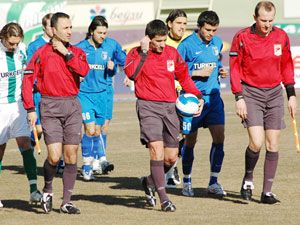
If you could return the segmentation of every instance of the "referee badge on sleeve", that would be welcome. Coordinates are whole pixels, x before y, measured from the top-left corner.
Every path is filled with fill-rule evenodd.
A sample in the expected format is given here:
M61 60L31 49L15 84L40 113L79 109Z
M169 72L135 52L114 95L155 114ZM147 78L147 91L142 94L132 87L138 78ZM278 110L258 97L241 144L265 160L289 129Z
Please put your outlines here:
M175 64L173 60L167 60L167 69L169 72L173 72L175 69Z
M282 49L281 44L274 44L274 54L275 56L279 56L282 55Z

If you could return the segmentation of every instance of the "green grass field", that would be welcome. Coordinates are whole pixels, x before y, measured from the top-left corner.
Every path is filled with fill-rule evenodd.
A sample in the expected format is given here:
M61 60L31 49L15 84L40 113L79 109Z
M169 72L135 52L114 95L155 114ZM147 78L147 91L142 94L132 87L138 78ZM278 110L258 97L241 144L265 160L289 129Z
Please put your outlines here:
M296 153L290 119L287 113L285 119L287 127L282 133L281 138L280 159L273 190L281 200L281 204L272 206L259 203L263 177L263 162L265 151L261 152L260 158L254 174L254 201L248 203L240 198L239 192L244 171L244 152L248 142L246 131L242 126L234 111L234 99L231 93L223 93L226 114L225 143L225 158L219 180L229 195L222 199L210 198L206 193L209 175L209 152L211 140L208 130L200 130L195 151L195 158L193 170L193 185L196 197L190 198L181 195L181 185L176 189L168 190L170 199L176 204L177 210L174 214L161 212L159 206L153 209L145 207L144 193L141 189L139 177L149 174L149 158L148 151L139 143L139 128L135 110L135 102L117 102L108 138L107 158L115 164L115 169L111 174L99 176L95 182L85 182L78 176L72 200L81 210L81 215L63 215L59 213L62 194L62 181L60 177L55 177L53 185L54 189L53 210L50 214L45 215L39 206L28 205L29 194L27 180L23 172L21 155L16 147L15 141L11 140L7 147L3 162L3 170L0 176L0 198L5 206L0 211L0 225L15 224L25 225L44 224L107 224L111 225L120 224L124 225L161 224L165 225L182 224L230 224L251 224L255 225L276 224L300 224L300 194L299 190L300 182L299 174L300 170L300 154ZM46 154L46 150L42 141L42 154L37 156L39 190L43 185L42 167ZM298 111L297 119L300 126L300 116ZM179 167L181 175L181 161ZM81 156L79 161L81 166Z

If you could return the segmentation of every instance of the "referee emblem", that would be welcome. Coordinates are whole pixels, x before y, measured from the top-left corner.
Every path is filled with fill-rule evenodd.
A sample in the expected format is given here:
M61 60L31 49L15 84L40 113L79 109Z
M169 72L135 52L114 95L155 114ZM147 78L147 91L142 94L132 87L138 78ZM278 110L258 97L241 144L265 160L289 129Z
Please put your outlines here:
M173 72L175 69L175 65L173 60L167 60L167 69L169 72Z
M282 55L282 49L281 44L274 44L274 54L275 56L279 56Z

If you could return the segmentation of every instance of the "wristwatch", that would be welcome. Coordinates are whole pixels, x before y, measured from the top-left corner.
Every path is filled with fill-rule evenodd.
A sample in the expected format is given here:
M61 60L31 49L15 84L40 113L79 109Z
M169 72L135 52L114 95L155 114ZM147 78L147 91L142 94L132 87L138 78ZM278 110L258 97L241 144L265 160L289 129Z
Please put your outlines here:
M65 53L65 59L68 61L74 57L74 55L72 51L68 51L66 55Z

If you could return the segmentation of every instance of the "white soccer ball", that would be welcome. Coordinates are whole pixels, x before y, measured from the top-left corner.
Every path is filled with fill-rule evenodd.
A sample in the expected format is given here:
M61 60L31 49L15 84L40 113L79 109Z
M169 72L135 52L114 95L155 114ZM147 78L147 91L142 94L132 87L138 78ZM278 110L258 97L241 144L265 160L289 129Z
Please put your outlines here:
M176 101L176 107L178 114L183 115L181 116L191 117L198 111L199 107L199 102L198 98L194 95L192 94L186 93L179 96Z

